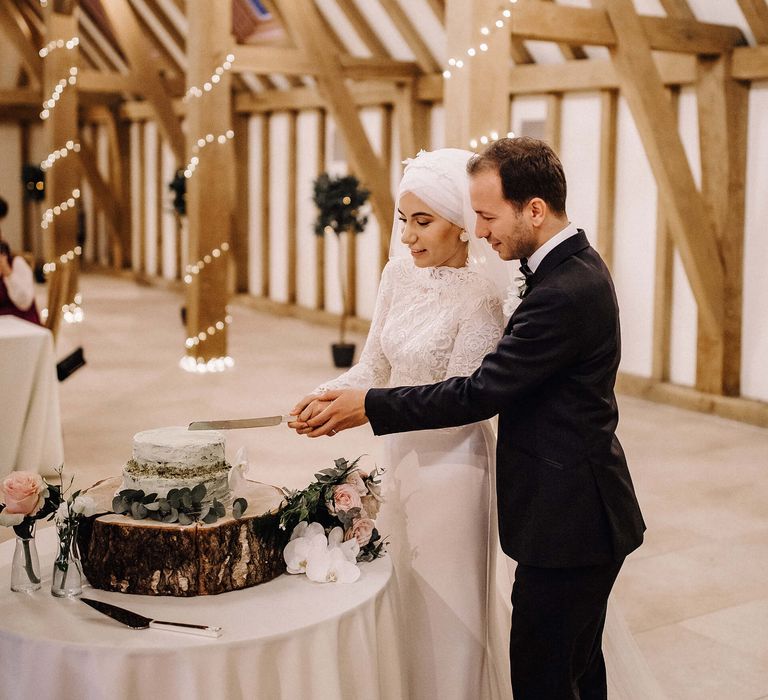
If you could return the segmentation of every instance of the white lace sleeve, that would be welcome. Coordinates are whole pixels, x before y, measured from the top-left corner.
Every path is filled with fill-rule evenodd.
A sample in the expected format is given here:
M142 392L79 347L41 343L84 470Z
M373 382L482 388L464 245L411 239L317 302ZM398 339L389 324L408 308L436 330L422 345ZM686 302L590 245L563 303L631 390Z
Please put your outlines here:
M348 388L367 389L375 387L379 388L387 386L391 370L390 364L382 349L381 340L382 329L386 321L391 304L394 291L394 281L391 268L391 263L387 263L382 274L371 324L367 338L358 363L336 378L320 385L312 393L318 394L328 390Z
M447 369L446 378L457 376L469 376L477 369L485 355L495 349L503 331L503 321L501 300L494 294L485 293L468 306L463 319L460 323Z

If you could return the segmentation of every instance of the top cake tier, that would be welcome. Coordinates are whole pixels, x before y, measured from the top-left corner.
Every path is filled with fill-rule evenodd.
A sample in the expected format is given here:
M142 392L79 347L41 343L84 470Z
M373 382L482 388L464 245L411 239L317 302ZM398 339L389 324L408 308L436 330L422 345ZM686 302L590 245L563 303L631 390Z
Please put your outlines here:
M220 431L190 431L184 426L173 426L143 431L136 434L133 439L133 459L138 465L161 464L182 469L225 463L225 437Z

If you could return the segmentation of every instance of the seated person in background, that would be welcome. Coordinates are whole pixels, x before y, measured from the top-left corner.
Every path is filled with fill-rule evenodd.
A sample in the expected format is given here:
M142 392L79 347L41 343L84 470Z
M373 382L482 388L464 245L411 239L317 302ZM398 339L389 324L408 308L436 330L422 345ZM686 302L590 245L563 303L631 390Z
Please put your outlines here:
M7 242L0 240L0 315L13 315L33 323L40 324L40 319L36 307L34 297L34 282L32 270L21 255L13 255Z

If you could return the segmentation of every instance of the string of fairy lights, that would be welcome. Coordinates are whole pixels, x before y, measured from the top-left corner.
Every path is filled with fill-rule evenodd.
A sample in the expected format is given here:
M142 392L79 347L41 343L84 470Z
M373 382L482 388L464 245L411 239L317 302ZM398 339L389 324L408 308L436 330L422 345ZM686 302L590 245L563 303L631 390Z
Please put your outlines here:
M49 98L43 102L39 116L42 121L49 119L67 87L76 86L78 79L78 67L74 64L69 67L66 76L58 80ZM47 230L54 222L56 218L76 206L81 196L80 188L74 188L69 197L44 212L40 224L42 230ZM48 171L61 160L66 158L71 153L79 153L81 144L71 139L60 148L54 149L40 164L40 168L43 172ZM82 255L82 247L78 245L55 258L43 264L43 273L50 274L59 271ZM64 321L68 323L80 323L84 318L81 292L76 292L71 303L64 304L61 310ZM80 45L80 37L74 36L67 40L61 38L51 41L38 52L41 59L47 59L53 51L61 50L72 51ZM41 7L45 8L48 4L47 0L40 0ZM48 309L43 309L44 318L48 316Z
M210 92L221 80L224 74L231 69L236 57L232 54L228 54L224 62L218 66L207 80L203 82L202 87L196 86L191 86L184 95L183 101L187 102L194 98L201 98L206 92Z
M192 156L183 171L185 178L190 179L195 171L199 163L199 153L207 146L214 143L223 144L234 138L234 131L230 129L224 133L217 136L211 133L206 134L204 137L200 137L192 150L195 155Z
M479 34L483 39L475 46L471 46L466 49L466 57L450 57L447 62L449 66L442 71L444 79L450 79L454 76L455 72L467 67L470 61L477 56L489 50L488 39L492 33L503 29L512 15L511 10L505 8L500 10L496 18L491 22L480 27ZM485 145L499 138L499 132L494 130L470 139L468 143L471 149L476 149L481 145ZM505 135L511 139L515 134L510 131ZM508 0L509 4L515 5L518 0Z

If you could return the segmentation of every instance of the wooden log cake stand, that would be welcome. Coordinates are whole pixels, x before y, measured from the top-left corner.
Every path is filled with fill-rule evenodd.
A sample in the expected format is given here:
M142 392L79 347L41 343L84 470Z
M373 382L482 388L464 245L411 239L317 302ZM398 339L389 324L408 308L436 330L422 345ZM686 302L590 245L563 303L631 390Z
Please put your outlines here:
M280 529L278 510L284 499L279 488L247 480L238 495L247 499L248 507L241 519L235 521L230 512L213 524L194 523L190 525L168 524L152 520L135 520L128 516L111 513L86 520L79 527L78 540L84 572L91 585L99 589L135 594L181 596L211 595L249 587L271 580L286 571L282 553L290 534ZM112 498L122 485L122 478L116 477L99 482L85 492L97 501L100 512L111 511Z

